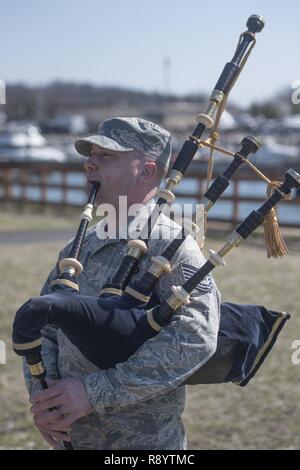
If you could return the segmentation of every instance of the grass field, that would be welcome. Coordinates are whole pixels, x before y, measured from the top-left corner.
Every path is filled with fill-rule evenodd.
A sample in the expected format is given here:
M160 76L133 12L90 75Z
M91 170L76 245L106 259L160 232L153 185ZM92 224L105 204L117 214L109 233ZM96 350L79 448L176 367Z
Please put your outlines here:
M188 404L185 415L188 433L189 448L196 449L300 449L300 393L299 389L300 367L292 364L291 357L292 352L291 345L295 339L300 340L299 277L300 250L291 253L281 260L266 260L264 249L250 246L246 244L230 253L227 258L227 268L215 270L215 278L222 292L223 300L244 303L259 303L275 310L291 312L292 317L285 326L273 350L253 380L244 389L231 384L189 387Z
M300 449L300 393L299 389L300 367L292 364L291 359L293 341L300 338L299 284L300 249L295 249L282 260L266 260L264 251L259 246L246 243L227 256L227 268L215 270L215 276L223 296L223 300L237 301L244 303L261 303L275 310L284 310L292 313L292 318L285 326L273 351L252 382L243 390L232 384L188 387L188 404L185 414L185 421L188 435L189 449ZM12 353L10 342L11 326L15 310L31 296L37 294L47 273L52 265L62 244L56 242L52 243L17 245L0 245L0 261L1 265L0 284L1 309L0 314L0 339L7 342L7 364L0 367L0 449L44 449L48 448L33 426L28 410L27 397L21 371L21 360ZM213 247L220 246L220 241L208 240L208 246Z
M58 208L52 208L42 209L37 206L33 206L25 210L17 206L16 204L2 203L0 206L0 233L37 230L41 231L52 230L62 230L73 229L78 222L78 216L80 209L75 208L73 209L70 208L67 212Z

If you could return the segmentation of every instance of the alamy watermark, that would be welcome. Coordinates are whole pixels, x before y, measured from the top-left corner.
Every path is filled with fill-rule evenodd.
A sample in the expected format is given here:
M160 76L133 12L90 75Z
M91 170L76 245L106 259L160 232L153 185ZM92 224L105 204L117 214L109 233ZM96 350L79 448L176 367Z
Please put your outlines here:
M296 105L300 104L300 80L294 80L291 85L291 88L294 90L291 95L291 102L295 105Z
M128 207L127 202L127 196L119 196L118 212L112 204L100 204L97 208L96 215L102 219L97 225L96 232L99 239L120 239L118 238L134 239L138 238L145 239L158 239L171 240L175 238L184 238L189 234L197 240L204 236L204 208L203 204L196 204L196 210L193 223L191 219L195 205L191 204L180 204L176 203L171 206L165 204L163 210L163 216L173 220L176 223L164 223L164 219L160 219L161 208L156 204L143 205L145 204L135 204ZM182 227L183 231L178 230L178 225Z
M0 340L0 364L4 365L5 363L6 365L6 345L4 341Z
M295 350L292 355L291 358L292 363L295 365L300 365L300 340L296 340L292 342L291 348Z
M4 81L0 80L0 104L6 104L6 86Z

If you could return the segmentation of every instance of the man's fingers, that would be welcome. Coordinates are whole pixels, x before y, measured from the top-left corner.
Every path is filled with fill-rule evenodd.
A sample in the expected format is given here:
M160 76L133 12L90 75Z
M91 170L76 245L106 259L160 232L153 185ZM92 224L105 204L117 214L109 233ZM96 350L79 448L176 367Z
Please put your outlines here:
M51 431L49 434L51 433L52 438L54 438L58 440L59 441L65 441L70 442L71 440L70 436L67 433L58 431Z
M61 420L61 413L56 409L52 410L45 410L33 415L34 423L38 426L48 427L48 425L60 420Z
M30 402L33 404L35 404L38 402L53 398L57 396L61 393L61 389L60 384L55 384L49 388L40 392L36 394L30 398Z
M78 417L74 414L69 414L63 409L46 410L39 413L33 415L33 419L36 426L40 428L41 427L50 432L53 431L65 432L69 432L71 425Z
M50 431L68 432L70 432L71 428L71 426L78 418L77 414L73 413L62 413L61 410L58 410L59 414L60 413L59 417L48 422L47 429Z
M57 449L59 445L58 444L58 443L51 435L44 431L40 429L41 430L39 430L41 434L48 444L49 444L55 449Z
M56 446L60 445L58 441L66 441L70 442L71 440L70 435L66 432L59 431L46 427L42 425L37 425L37 427L44 438L51 446ZM68 429L68 432L70 432L70 429Z
M52 431L59 432L63 432L65 433L70 432L70 427L71 421L73 424L73 420L68 417L64 418L59 421L54 421L53 423L49 423L47 427L47 428L51 433Z
M41 412L45 410L51 410L51 408L60 407L64 405L62 397L59 395L55 397L47 400L41 401L33 405L30 409L31 413L36 414Z

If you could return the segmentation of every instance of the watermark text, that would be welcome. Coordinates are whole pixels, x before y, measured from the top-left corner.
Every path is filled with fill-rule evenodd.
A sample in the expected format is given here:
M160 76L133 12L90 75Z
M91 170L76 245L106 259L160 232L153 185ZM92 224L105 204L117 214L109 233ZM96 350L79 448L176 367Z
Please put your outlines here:
M296 105L300 104L300 80L294 80L291 85L291 88L294 90L291 95L291 102L295 105Z
M300 363L300 340L296 340L292 342L291 348L295 350L292 355L291 358L292 363L295 365L299 365Z
M0 80L0 104L6 104L6 86L4 81Z
M6 346L4 341L0 340L0 364L6 364Z

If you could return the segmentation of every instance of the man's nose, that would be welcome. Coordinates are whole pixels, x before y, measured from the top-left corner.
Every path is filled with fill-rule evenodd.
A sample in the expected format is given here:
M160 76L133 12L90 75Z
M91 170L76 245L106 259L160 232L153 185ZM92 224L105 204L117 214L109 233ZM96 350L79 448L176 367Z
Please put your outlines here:
M92 157L89 157L84 163L84 167L87 172L91 172L96 170L97 168L95 164L92 159Z

